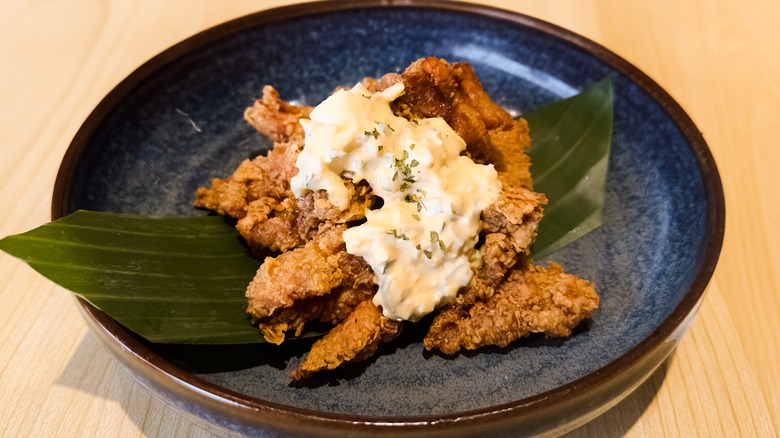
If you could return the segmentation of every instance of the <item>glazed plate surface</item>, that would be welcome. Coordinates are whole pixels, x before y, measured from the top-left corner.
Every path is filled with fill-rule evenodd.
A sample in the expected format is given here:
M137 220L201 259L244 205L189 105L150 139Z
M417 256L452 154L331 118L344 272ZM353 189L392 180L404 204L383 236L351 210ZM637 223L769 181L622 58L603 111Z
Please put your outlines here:
M347 430L356 433L493 433L523 426L526 433L559 433L588 420L621 399L661 363L690 322L717 261L723 234L723 197L716 167L698 130L674 101L643 73L607 50L563 29L523 16L477 6L448 2L423 2L393 6L374 2L328 2L265 11L213 28L180 43L143 65L105 98L77 134L63 162L54 192L53 218L81 209L155 215L206 215L192 206L194 191L216 177L228 176L240 162L272 147L242 120L243 110L260 96L263 84L273 84L284 99L314 106L340 85L352 85L363 78L400 70L419 57L432 56L471 63L489 95L503 107L518 114L575 94L606 76L612 79L615 98L614 125L603 226L549 257L568 271L594 282L602 300L596 315L570 338L556 340L533 336L505 347L448 357L423 351L422 328L409 327L401 339L382 348L373 360L320 376L303 385L291 383L287 375L312 342L302 339L282 348L268 345L210 346L153 345L137 338L98 311L80 301L89 325L132 374L161 397L217 426L247 434L316 433L338 435Z

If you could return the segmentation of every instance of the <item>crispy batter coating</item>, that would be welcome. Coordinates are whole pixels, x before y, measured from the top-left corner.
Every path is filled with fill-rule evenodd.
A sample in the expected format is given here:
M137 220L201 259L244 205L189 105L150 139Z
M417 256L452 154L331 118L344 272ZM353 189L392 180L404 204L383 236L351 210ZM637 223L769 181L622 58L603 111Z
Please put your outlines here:
M258 199L269 198L280 200L293 197L288 180L298 172L295 164L302 146L299 142L275 143L273 149L266 155L243 161L232 175L223 180L217 178L211 179L212 188L201 187L196 192L195 206L215 210L219 214L241 219L246 215L250 204Z
M345 224L349 222L363 219L372 201L371 191L365 183L356 185L348 184L351 196L349 207L343 211L332 205L324 191L310 192L300 198L290 197L280 200L269 197L257 199L248 204L246 214L238 222L236 228L252 247L259 248L268 248L274 251L283 251L301 246L317 236L321 227L325 224Z
M474 273L468 285L460 290L453 301L449 306L468 306L477 301L490 298L494 293L496 288L504 279L508 271L514 267L522 259L506 235L499 233L491 233L486 236L485 241L481 249L482 255L482 265Z
M388 342L396 337L400 333L401 323L384 317L380 309L369 300L360 303L349 316L348 318L334 328L322 338L315 342L307 356L290 375L294 379L302 379L322 370L332 370L344 363L368 359L373 355L380 343Z
M502 181L507 185L531 188L530 160L525 152L530 145L530 140L527 123L521 119L516 121L504 110L492 101L483 88L471 66L465 63L448 63L440 58L428 57L415 61L401 74L391 73L384 76L378 81L365 81L370 89L381 90L403 80L405 93L395 101L395 112L407 118L441 117L466 141L468 154L478 163L494 165Z
M293 105L281 99L276 89L269 85L264 85L262 98L255 101L253 105L245 110L244 119L252 126L275 142L286 142L292 139L302 139L305 134L299 120L303 118L308 118L313 108L308 106Z
M300 335L306 322L313 320L318 320L336 325L340 323L349 316L358 304L372 298L377 289L374 280L374 273L370 267L362 258L348 255L343 258L340 267L343 277L340 285L324 296L314 296L294 301L290 307L284 307L274 314L260 321L259 326L266 340L273 343L279 344L284 340L286 331L294 331L296 336Z
M308 117L312 107L295 106L281 100L277 91L272 86L264 86L263 97L255 102L253 106L246 109L244 117L251 125L274 141L274 147L267 154L242 162L233 174L224 180L216 178L211 181L212 187L209 189L202 187L196 191L195 205L215 211L220 214L240 219L246 216L250 205L253 201L265 198L271 198L278 201L293 197L289 181L298 172L295 163L303 145L303 131L298 120Z
M342 286L336 288L328 295L311 297L301 300L295 301L291 307L286 307L269 317L261 320L258 325L266 341L276 344L281 344L284 340L287 332L293 332L296 336L300 336L306 323L310 321L318 320L337 325L346 319L361 302L371 300L377 289L371 280L370 284L357 288L353 288Z
M324 191L310 192L298 199L291 191L289 181L298 172L295 163L303 144L294 141L286 143L277 143L267 156L259 156L252 160L245 160L232 175L225 179L213 179L211 188L200 187L196 193L195 206L213 210L220 214L238 218L237 229L249 245L256 249L268 248L275 251L283 251L303 245L317 235L317 231L323 223L341 224L362 219L373 199L368 184L346 184L352 197L349 206L344 212L333 206Z
M518 253L528 254L532 243L536 236L537 227L543 215L542 209L547 203L546 196L521 187L513 187L509 186L504 188L496 201L482 212L480 219L484 233L502 233L509 237L514 249Z
M505 282L490 296L469 305L452 305L445 308L435 317L424 340L426 350L436 349L446 354L453 354L462 349L472 350L486 345L507 346L510 342L533 333L544 333L549 336L569 336L572 329L585 319L590 317L598 306L599 298L591 283L564 272L560 266L551 262L549 268L527 265L513 270Z
M265 341L278 345L282 343L285 339L287 332L293 332L297 337L301 334L306 323L312 320L316 320L321 313L326 301L334 296L334 292L324 296L315 296L301 300L295 301L291 307L286 307L281 309L271 316L261 319L258 325L263 335Z
M318 238L312 240L302 247L285 252L276 257L267 257L248 286L246 293L248 304L247 313L258 319L270 316L282 308L291 307L296 300L325 295L341 284L345 277L341 264L347 257L354 257L346 252L342 237L345 226L333 226L323 231Z
M531 162L529 156L526 152L531 143L527 121L523 117L514 121L510 129L495 129L489 131L492 159L500 180L505 187L521 187L529 189L533 189L532 176L530 170Z

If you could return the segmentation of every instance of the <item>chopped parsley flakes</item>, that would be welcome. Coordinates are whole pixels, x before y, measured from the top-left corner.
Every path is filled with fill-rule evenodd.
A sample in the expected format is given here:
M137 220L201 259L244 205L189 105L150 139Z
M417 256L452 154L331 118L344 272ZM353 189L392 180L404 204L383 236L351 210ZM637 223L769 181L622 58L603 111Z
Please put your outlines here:
M375 140L376 139L377 139L380 134L378 130L375 128L374 127L373 131L364 131L364 135L369 136L373 136Z
M398 239L405 240L409 240L409 237L404 234L403 233L399 234L397 229L390 229L387 234L389 234Z

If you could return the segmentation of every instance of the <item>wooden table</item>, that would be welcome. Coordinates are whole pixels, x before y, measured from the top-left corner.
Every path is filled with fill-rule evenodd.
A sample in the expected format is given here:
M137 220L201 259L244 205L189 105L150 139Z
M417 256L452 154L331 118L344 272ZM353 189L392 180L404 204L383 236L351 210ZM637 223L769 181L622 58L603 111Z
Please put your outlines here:
M561 0L489 1L485 3L542 18L587 36L626 58L659 82L691 115L710 145L722 174L727 204L727 232L721 259L699 314L674 357L630 397L571 436L777 436L780 426L780 189L780 4L775 0L732 1L724 0L629 2L618 0L565 1ZM291 0L224 2L204 0L71 0L6 0L0 3L0 115L3 131L0 172L0 236L22 232L48 221L53 183L61 158L77 129L101 98L137 66L167 47L207 27L256 10L296 2ZM85 326L69 293L39 276L26 265L2 253L0 263L0 436L210 436L212 435L155 398L123 371Z

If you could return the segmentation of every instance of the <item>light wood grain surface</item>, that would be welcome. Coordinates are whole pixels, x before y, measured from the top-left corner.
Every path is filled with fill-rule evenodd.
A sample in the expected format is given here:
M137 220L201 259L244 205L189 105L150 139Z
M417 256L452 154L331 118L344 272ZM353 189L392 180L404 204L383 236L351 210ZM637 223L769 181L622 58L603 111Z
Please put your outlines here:
M690 114L708 141L721 171L726 196L727 228L722 257L698 316L673 357L642 387L607 413L570 434L574 436L724 436L777 436L780 426L780 171L780 6L776 0L724 0L629 2L618 0L551 0L492 1L483 2L535 16L585 35L629 60L661 84ZM0 4L0 119L3 133L0 148L0 236L22 232L48 221L53 183L61 158L77 129L100 99L137 66L167 47L207 27L247 13L296 1L122 0L3 0ZM69 293L35 274L28 266L3 253L0 257L0 436L212 436L210 432L153 397L120 368L85 326Z

